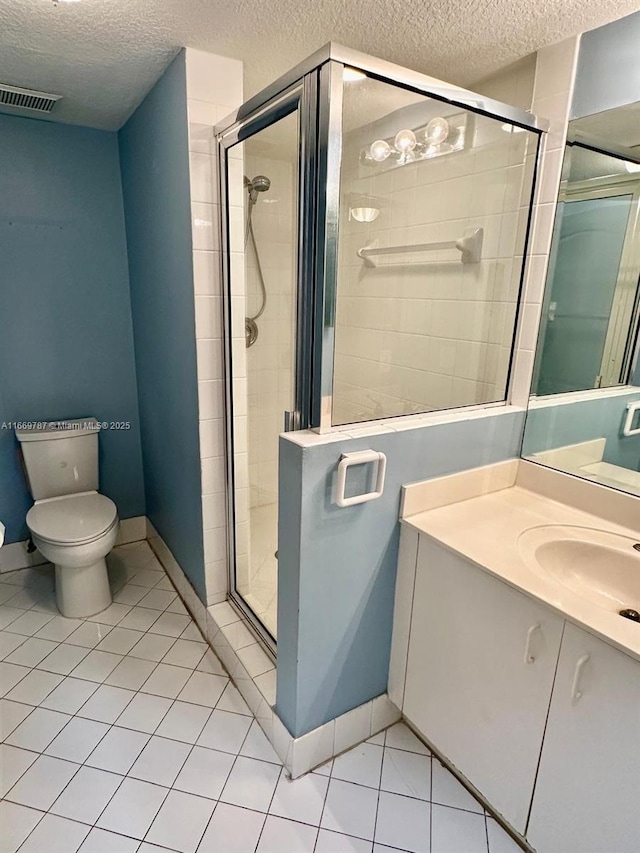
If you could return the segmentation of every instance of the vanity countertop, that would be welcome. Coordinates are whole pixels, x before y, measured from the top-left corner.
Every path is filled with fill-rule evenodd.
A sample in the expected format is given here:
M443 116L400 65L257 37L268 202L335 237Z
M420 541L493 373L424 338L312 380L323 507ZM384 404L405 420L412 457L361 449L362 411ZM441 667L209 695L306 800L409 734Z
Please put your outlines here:
M430 537L516 588L552 607L567 618L640 660L640 624L623 618L616 612L608 611L577 594L540 570L531 567L519 548L519 538L525 531L549 525L568 525L585 528L585 539L591 529L627 537L634 542L640 541L639 533L517 485L513 486L403 517L403 523ZM640 573L640 553L637 566Z

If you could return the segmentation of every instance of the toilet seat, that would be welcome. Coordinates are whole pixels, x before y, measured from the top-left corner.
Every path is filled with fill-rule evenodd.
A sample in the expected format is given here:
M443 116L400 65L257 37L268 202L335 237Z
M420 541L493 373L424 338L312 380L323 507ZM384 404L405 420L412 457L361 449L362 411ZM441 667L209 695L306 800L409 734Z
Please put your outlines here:
M26 521L30 532L45 542L62 545L75 545L86 544L98 539L113 528L118 522L116 505L108 498L94 491L41 500L36 502L27 514Z

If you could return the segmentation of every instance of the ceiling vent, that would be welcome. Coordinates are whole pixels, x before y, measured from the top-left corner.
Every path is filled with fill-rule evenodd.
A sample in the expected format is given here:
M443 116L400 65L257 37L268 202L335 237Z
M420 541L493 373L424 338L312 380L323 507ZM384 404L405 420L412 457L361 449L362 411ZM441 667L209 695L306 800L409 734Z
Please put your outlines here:
M9 107L43 113L50 113L53 109L56 103L63 96L14 87L9 85L0 83L0 107Z

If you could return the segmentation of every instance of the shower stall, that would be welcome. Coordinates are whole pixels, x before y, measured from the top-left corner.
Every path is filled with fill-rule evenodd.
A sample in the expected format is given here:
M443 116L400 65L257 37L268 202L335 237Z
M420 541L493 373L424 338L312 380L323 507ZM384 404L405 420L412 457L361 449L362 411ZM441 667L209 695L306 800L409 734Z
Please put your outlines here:
M248 618L266 645L275 651L277 636L278 524L282 534L296 519L278 518L278 491L287 487L287 471L278 471L279 434L312 428L321 433L365 426L371 421L453 408L504 404L507 399L522 274L542 124L530 113L336 45L328 45L251 99L217 128L220 182L227 411L228 515L230 550L230 600Z

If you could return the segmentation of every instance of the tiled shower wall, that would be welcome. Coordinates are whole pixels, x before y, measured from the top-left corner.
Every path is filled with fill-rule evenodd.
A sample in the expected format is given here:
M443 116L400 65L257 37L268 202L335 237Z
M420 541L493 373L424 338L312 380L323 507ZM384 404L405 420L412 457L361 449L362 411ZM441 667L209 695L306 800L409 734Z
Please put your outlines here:
M340 423L378 416L408 414L504 399L522 265L522 251L528 214L530 186L536 143L532 134L505 132L501 122L479 119L472 149L431 160L407 164L369 177L362 174L367 167L358 165L357 151L347 147L343 158L342 188L381 199L380 214L373 223L362 223L348 217L348 207L342 207L337 319L334 410ZM357 255L357 249L370 245L387 246L455 240L475 227L485 229L481 262L463 265L456 250L378 259L376 269L369 269ZM350 167L355 181L346 172Z
M219 246L219 202L215 152L213 146L213 126L242 103L242 62L187 48L186 56L192 215L193 253L201 466L206 592L209 605L225 600L228 586L227 572L226 478L222 318ZM234 215L242 217L242 207Z

